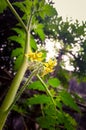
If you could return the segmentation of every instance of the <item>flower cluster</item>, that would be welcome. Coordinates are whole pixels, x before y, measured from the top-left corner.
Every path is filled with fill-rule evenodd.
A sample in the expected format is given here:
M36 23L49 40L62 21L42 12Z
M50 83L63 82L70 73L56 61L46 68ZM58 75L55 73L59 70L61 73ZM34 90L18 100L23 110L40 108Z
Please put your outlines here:
M28 54L26 54L24 55L30 59L30 61L42 61L43 59L43 53L41 52L31 52Z
M44 70L42 76L47 75L49 73L53 72L54 70L55 65L56 67L56 60L54 60L50 59L48 62L44 63Z
M43 62L43 53L41 52L36 52L38 51L34 52L30 52L29 54L25 54L25 56L29 58L30 61L34 63L34 61L37 62L41 62L41 63L43 66L43 70L41 72L43 73L41 75L42 77L48 74L49 73L50 73L54 71L54 67L55 67L57 63L56 64L56 60L51 59L47 62Z

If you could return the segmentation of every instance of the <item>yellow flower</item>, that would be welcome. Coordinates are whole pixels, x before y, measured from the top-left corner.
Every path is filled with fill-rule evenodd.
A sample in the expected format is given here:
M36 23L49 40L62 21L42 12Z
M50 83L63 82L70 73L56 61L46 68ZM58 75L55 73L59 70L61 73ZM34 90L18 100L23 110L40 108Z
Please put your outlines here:
M44 66L44 70L42 74L42 78L45 74L46 75L49 73L53 72L55 70L45 67Z
M55 65L57 64L56 61L57 60L52 60L51 58L48 62L44 63L44 70L42 76L47 75L49 73L53 72L54 70Z
M48 73L50 73L54 71L54 68L57 63L56 63L56 60L53 60L51 59L48 62L45 63L43 62L43 53L42 52L38 52L36 51L36 52L30 52L29 54L25 54L26 57L28 57L30 61L34 63L34 65L36 65L35 62L33 61L40 62L43 67L43 69L41 69L41 76L47 75ZM41 62L40 61L41 61Z
M54 60L50 59L47 63L44 63L45 67L52 69L57 63L56 64L56 60Z
M26 57L30 57L28 58L32 61L42 61L43 59L42 55L43 57L43 53L41 52L30 52L29 54L25 54Z

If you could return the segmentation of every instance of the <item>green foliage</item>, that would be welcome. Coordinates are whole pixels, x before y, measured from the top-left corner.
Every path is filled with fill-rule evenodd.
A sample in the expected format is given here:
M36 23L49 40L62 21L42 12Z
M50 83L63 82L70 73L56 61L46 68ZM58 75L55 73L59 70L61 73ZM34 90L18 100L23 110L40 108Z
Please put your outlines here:
M18 70L20 66L23 61L23 55L22 54L18 56L14 64L16 64L14 66L14 70Z
M51 102L50 97L47 96L42 94L43 95L34 95L34 97L29 98L26 102L26 103L31 105L40 104L47 104Z
M6 9L7 5L5 0L0 0L0 13L4 13L2 12Z
M49 130L60 130L62 128L68 130L75 130L76 128L76 121L68 114L64 112L62 112L58 110L56 111L54 107L50 105L46 106L43 110L44 114L45 115L37 118L37 122L39 123L42 128L47 128Z
M23 115L27 114L27 111L25 109L18 105L14 105L13 108L13 110L21 114L22 115L23 113Z
M61 101L66 105L70 107L75 110L75 111L80 112L79 108L78 107L74 101L74 100L69 93L65 91L61 91L59 94Z
M12 51L12 56L11 54L12 57L19 56L19 55L24 53L23 49L21 48L16 48L16 49Z
M17 35L16 35L11 36L7 39L12 41L13 42L15 43L13 44L19 44L20 47L13 50L11 56L14 57L15 57L14 64L14 70L18 70L22 62L24 53L25 45L25 34L24 30L21 29L16 27L16 28L11 29L16 32Z
M41 82L36 80L37 81L35 81L28 86L29 90L30 89L36 90L43 91L45 90Z
M38 35L43 42L45 38L45 35L43 29L43 24L38 24L34 26L36 26L34 29L35 33L38 34Z
M33 50L37 50L37 44L33 36L31 36L30 41L30 45Z
M60 81L56 78L51 78L48 80L48 84L54 87L55 88L56 88L60 85Z
M48 85L48 89L50 84L50 89L52 86L52 90L55 92L52 93L52 97L55 97L55 99L53 98L55 102L56 106L53 103L50 97L51 96L49 96L45 94L41 94L43 91L43 93L45 92L46 94L46 91L43 85L40 81L36 81L30 84L28 87L29 88L36 91L41 91L41 93L39 92L40 93L33 95L35 96L28 98L30 99L27 99L25 103L28 107L30 104L33 108L34 105L38 105L39 103L41 111L40 112L42 113L42 117L41 115L37 117L36 116L36 121L37 121L41 128L46 128L48 130L60 130L62 128L69 130L74 130L76 129L76 125L77 125L75 120L70 116L71 115L63 111L63 107L65 104L65 106L70 108L78 112L80 112L80 111L74 100L75 100L68 92L63 89L60 92L59 90L57 95L54 89L55 88L59 89L58 88L59 85L60 87L60 81L56 78L51 78L47 81ZM42 104L42 108L41 106Z

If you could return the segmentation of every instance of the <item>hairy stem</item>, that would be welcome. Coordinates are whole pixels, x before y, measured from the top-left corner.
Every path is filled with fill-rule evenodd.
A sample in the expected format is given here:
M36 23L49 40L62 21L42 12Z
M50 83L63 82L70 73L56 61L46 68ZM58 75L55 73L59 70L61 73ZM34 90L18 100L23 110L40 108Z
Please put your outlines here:
M23 85L16 96L15 100L14 101L10 107L9 110L11 110L13 106L20 97L23 92L32 79L38 72L38 69L35 69L28 78L24 85Z
M28 58L24 55L22 63L19 69L12 82L10 87L4 100L0 108L0 130L2 130L3 127L7 117L9 113L9 111L8 111L14 100L19 87L25 73L27 69L28 65ZM26 33L26 39L25 50L25 54L28 53L29 53L30 49L30 32L31 20L30 18L29 26L28 30L27 28L20 17L15 10L9 1L10 0L6 0L7 3L9 8L10 8L13 13L19 22L19 24L20 22L22 26Z
M41 77L37 74L37 77L43 85L45 89L48 96L50 96L51 100L55 107L56 107L56 105L52 95L49 90L47 86Z

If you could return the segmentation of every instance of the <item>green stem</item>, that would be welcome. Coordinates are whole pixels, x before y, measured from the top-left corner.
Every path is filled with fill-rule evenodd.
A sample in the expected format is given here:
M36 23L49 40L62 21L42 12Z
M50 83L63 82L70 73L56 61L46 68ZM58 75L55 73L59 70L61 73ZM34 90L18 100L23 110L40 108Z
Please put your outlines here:
M2 124L3 126L4 124L5 123L1 123L6 121L3 120L6 120L8 113L4 114L9 108L13 102L15 98L17 92L21 82L26 71L28 66L27 67L28 61L28 60L25 56L21 66L18 71L12 82L12 83L4 100L2 104L0 109L2 112L2 114L0 116L0 128L3 128ZM30 39L27 39L27 43L28 41ZM29 47L27 50L29 51ZM28 35L27 37L29 38Z
M16 96L15 100L14 101L10 107L9 109L10 111L13 107L13 106L20 97L23 92L28 84L29 84L33 77L38 73L38 69L35 69L28 78L24 85L23 85Z
M51 100L55 107L56 107L56 105L52 95L49 90L47 86L41 77L37 74L37 77L43 85L46 91L47 95L49 95L51 99Z
M0 121L0 130L2 130L4 125L9 112L8 111L4 112L0 110L0 118L1 116Z
M19 15L16 11L12 5L9 1L10 0L4 0L6 1L8 6L12 12L15 16L19 23L21 23L23 29L27 32L27 27L26 26Z
M28 58L24 56L24 57L21 65L16 75L13 80L11 85L3 102L0 109L0 130L2 130L3 127L9 112L10 111L8 111L15 98L17 92L21 82L26 71L28 66ZM26 39L25 50L25 54L28 53L29 53L30 49L30 31L31 19L30 19L28 31L27 28L20 17L15 10L9 1L10 0L6 0L7 3L9 7L13 13L16 17L19 22L19 24L20 22L22 26L26 32Z

